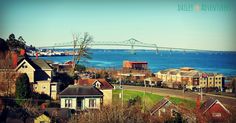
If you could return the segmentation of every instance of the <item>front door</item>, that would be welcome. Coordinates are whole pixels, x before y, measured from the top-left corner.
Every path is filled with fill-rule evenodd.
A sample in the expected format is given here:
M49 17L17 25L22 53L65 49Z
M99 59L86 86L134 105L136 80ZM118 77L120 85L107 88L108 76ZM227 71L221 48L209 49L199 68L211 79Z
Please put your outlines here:
M77 109L81 110L82 106L82 99L78 98L77 101Z

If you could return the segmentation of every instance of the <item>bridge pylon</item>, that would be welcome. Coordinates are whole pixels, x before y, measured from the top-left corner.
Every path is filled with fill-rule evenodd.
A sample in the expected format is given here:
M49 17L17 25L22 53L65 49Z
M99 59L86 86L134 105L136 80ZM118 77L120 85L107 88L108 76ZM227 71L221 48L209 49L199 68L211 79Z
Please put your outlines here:
M131 49L130 53L132 54L136 54L135 53L134 45L131 45Z
M156 44L155 43L156 53L157 54L159 54L159 50Z

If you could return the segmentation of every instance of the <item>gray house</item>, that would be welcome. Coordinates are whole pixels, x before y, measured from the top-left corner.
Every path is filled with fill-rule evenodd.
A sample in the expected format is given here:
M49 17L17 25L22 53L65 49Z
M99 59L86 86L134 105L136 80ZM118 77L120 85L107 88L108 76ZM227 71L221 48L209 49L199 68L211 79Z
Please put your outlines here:
M84 86L74 85L70 85L59 94L60 100L61 108L66 108L78 110L93 109L100 109L101 105L103 101L102 102L103 97L103 93L99 90L96 88L92 86Z

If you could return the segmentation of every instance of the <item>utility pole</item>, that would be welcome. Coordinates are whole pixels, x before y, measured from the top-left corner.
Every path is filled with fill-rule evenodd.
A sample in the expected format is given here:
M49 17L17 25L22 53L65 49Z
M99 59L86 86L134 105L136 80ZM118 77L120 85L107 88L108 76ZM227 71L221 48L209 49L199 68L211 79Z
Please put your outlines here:
M203 96L202 89L200 86L200 89L201 93L200 91L201 102L203 100Z
M146 109L146 83L144 79L145 92L144 90L144 113Z
M120 87L122 90L121 94L122 102L122 108L123 106L123 88L121 82L121 75L119 79L120 83Z
M73 35L73 74L75 70L75 64L76 60L75 55L75 51L77 40L78 37L74 34Z

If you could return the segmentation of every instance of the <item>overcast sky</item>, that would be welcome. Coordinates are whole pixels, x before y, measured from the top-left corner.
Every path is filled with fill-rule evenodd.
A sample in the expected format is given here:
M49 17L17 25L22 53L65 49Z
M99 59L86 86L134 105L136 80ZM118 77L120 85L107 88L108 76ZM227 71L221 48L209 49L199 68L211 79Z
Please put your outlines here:
M4 1L0 0L0 37L5 39L8 38L9 34L14 33L17 37L22 35L29 45L30 44L37 46L53 45L55 43L68 42L72 40L72 33L77 33L88 32L93 36L95 41L123 41L132 38L139 40L146 43L154 43L160 46L177 47L203 49L216 50L232 50L236 51L236 19L235 2L224 0L224 2L213 0L172 0L168 2L158 1L139 0L139 1L132 0L128 2L124 0L117 0L117 2L111 2L111 0L103 1L62 1L53 1L49 2L45 0L41 1Z

